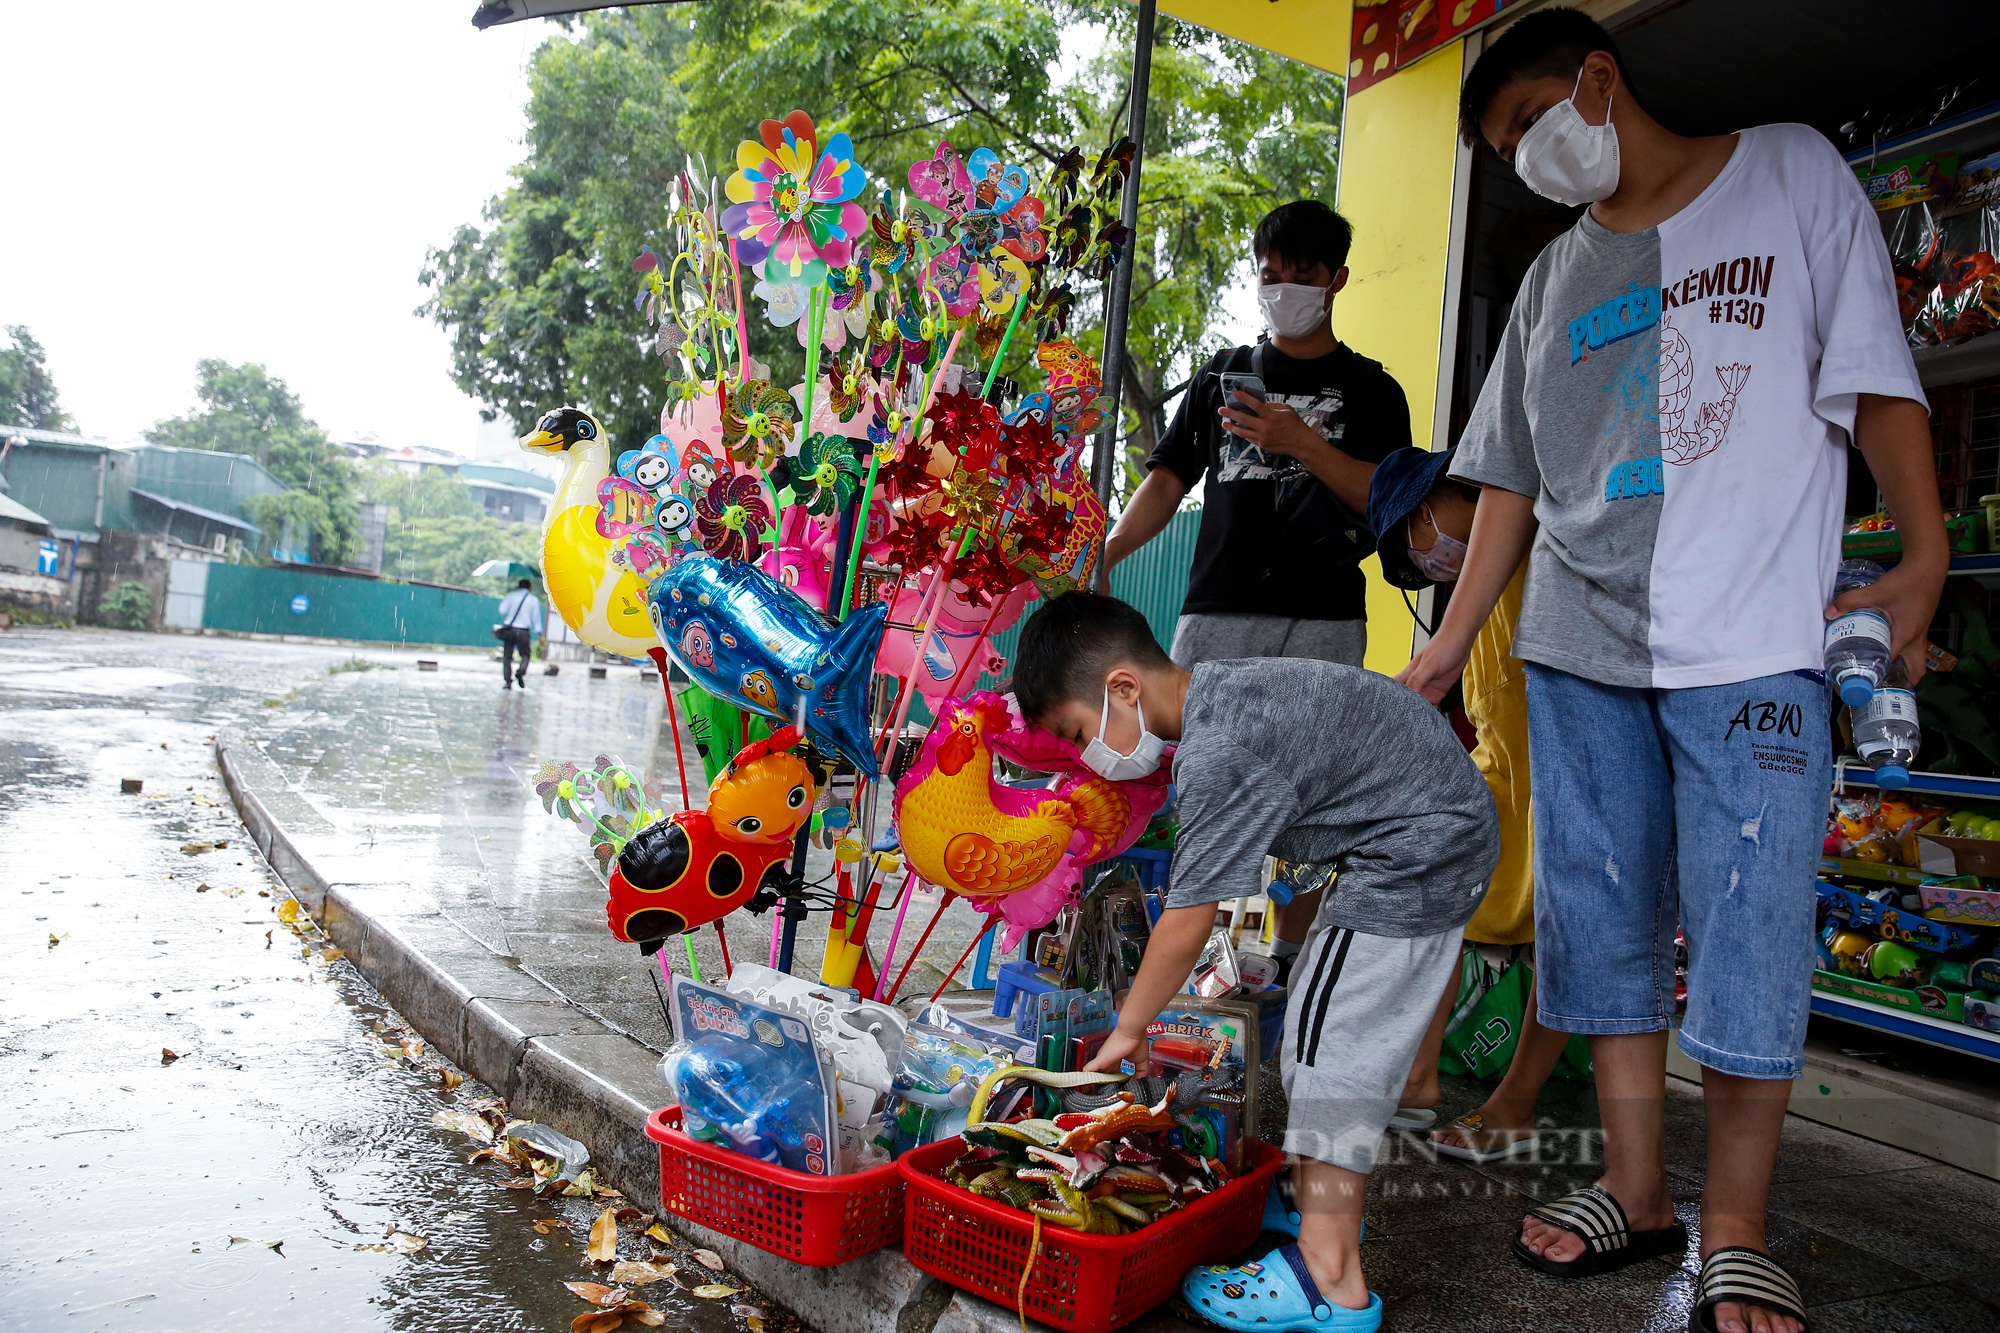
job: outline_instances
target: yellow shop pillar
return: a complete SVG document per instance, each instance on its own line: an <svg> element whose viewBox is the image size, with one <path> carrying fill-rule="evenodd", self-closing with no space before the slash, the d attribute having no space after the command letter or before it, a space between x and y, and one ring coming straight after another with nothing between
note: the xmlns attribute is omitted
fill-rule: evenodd
<svg viewBox="0 0 2000 1333"><path fill-rule="evenodd" d="M1463 63L1463 43L1456 43L1347 99L1342 140L1337 207L1355 226L1349 283L1334 305L1335 330L1341 341L1380 363L1401 383L1409 401L1413 441L1420 448L1443 444L1431 439L1446 348L1446 302L1460 152L1455 135L1456 108ZM1401 593L1383 580L1374 559L1364 565L1369 577L1367 667L1393 675L1412 654L1413 624Z"/></svg>

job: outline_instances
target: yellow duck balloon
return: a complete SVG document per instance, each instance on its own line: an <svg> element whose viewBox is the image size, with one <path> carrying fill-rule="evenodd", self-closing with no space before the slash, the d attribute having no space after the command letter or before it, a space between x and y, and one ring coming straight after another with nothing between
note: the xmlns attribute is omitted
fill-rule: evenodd
<svg viewBox="0 0 2000 1333"><path fill-rule="evenodd" d="M565 457L565 471L552 502L543 532L542 567L550 604L583 641L606 652L639 659L658 646L642 581L611 564L612 541L598 533L598 484L611 474L611 449L597 420L574 406L549 411L518 443L527 451Z"/></svg>

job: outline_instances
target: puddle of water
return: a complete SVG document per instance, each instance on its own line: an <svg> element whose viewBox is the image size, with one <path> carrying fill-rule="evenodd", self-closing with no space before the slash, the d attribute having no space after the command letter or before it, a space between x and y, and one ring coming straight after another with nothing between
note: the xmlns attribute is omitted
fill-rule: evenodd
<svg viewBox="0 0 2000 1333"><path fill-rule="evenodd" d="M191 671L157 709L105 708L74 696L60 708L0 693L0 847L0 1065L9 1132L0 1138L1 1328L178 1333L233 1327L429 1330L561 1330L587 1308L561 1284L607 1279L581 1252L601 1201L547 1200L503 1187L509 1168L463 1161L475 1144L430 1122L482 1093L474 1083L443 1091L436 1057L396 1054L399 1021L346 963L310 958L274 915L284 896L236 823L208 754L214 714L270 694L288 666L324 671L323 662L287 646L267 661L233 644L198 681ZM720 1303L657 1282L639 1290L677 1329L737 1333L746 1325ZM102 636L118 652L176 650L174 640ZM412 1255L373 1251L393 1229L426 1239ZM651 1246L627 1226L621 1257L645 1258ZM789 1321L748 1290L741 1298L771 1310L770 1333L788 1333ZM144 777L143 796L118 795L122 776ZM228 847L188 856L183 844L228 842Z"/></svg>

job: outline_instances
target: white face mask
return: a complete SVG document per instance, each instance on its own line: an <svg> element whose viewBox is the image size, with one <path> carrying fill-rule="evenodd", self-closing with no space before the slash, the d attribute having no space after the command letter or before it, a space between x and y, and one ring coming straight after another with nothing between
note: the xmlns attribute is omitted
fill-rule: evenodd
<svg viewBox="0 0 2000 1333"><path fill-rule="evenodd" d="M1109 694L1107 685L1097 736L1093 737L1083 750L1081 757L1084 763L1101 777L1113 781L1134 781L1150 775L1158 769L1166 744L1164 740L1146 730L1142 705L1135 701L1140 727L1140 736L1131 752L1123 755L1112 749L1102 740L1109 713Z"/></svg>
<svg viewBox="0 0 2000 1333"><path fill-rule="evenodd" d="M1574 105L1575 88L1570 99L1549 108L1521 138L1515 149L1515 167L1522 181L1536 193L1564 205L1595 203L1616 191L1620 175L1620 159L1616 129L1611 123L1608 102L1603 125L1590 126Z"/></svg>
<svg viewBox="0 0 2000 1333"><path fill-rule="evenodd" d="M1287 283L1269 283L1258 287L1258 301L1263 318L1275 335L1291 338L1307 337L1326 326L1332 291L1331 285L1325 287Z"/></svg>
<svg viewBox="0 0 2000 1333"><path fill-rule="evenodd" d="M1407 547L1407 554L1413 566L1424 577L1434 583L1453 583L1459 578L1468 546L1447 534L1437 526L1434 516L1427 505L1422 507L1423 516L1432 529L1434 541L1427 549L1418 550L1413 543Z"/></svg>

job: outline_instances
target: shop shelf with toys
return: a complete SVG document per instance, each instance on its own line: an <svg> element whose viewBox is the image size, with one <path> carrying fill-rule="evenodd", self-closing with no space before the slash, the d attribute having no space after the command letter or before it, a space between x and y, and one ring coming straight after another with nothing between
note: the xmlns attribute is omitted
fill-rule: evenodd
<svg viewBox="0 0 2000 1333"><path fill-rule="evenodd" d="M1889 795L1862 785L1849 774L1850 784L1836 794L1818 892L1820 939L1814 983L1814 1013L1991 1059L2000 1059L2000 870L2000 782L1916 773L1904 789ZM1983 785L1997 798L1989 803L1934 794L1920 778L1962 786Z"/></svg>

